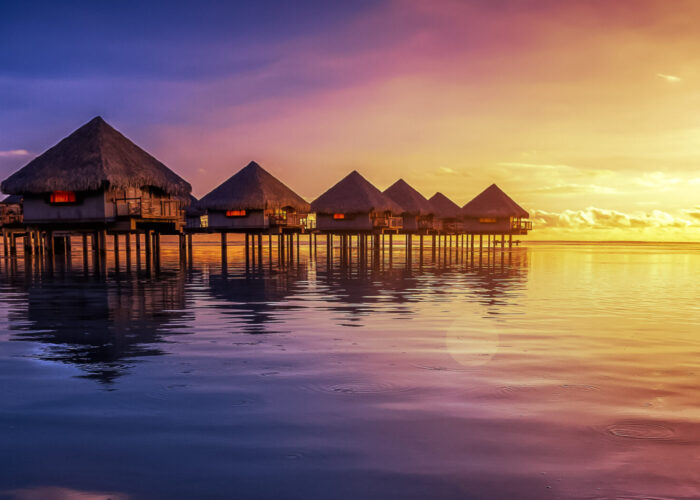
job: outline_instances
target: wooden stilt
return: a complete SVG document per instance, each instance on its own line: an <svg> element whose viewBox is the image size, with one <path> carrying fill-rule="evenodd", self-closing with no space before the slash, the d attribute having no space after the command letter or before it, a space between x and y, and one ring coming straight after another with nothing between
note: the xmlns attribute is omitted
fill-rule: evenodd
<svg viewBox="0 0 700 500"><path fill-rule="evenodd" d="M114 265L117 272L119 272L120 268L120 256L119 241L119 237L118 233L114 233L113 238Z"/></svg>
<svg viewBox="0 0 700 500"><path fill-rule="evenodd" d="M221 259L222 271L225 272L227 268L227 256L228 252L227 247L227 234L224 230L220 233L221 243Z"/></svg>
<svg viewBox="0 0 700 500"><path fill-rule="evenodd" d="M192 265L193 261L193 234L189 233L186 237L187 237L187 248L188 262L190 266Z"/></svg>

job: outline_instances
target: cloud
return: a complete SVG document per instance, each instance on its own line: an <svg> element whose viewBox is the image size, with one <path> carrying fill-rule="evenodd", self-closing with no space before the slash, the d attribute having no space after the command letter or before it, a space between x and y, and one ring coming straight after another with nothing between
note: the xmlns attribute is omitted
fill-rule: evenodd
<svg viewBox="0 0 700 500"><path fill-rule="evenodd" d="M456 171L448 167L440 167L440 171L444 173L453 174L457 173L456 172Z"/></svg>
<svg viewBox="0 0 700 500"><path fill-rule="evenodd" d="M671 186L682 182L681 178L669 177L664 172L655 172L651 173L646 173L635 179L636 183L644 187L659 188L667 188Z"/></svg>
<svg viewBox="0 0 700 500"><path fill-rule="evenodd" d="M700 206L697 206L692 209L690 209L684 210L684 213L688 216L694 219L696 219L700 221Z"/></svg>
<svg viewBox="0 0 700 500"><path fill-rule="evenodd" d="M566 195L586 193L604 194L608 195L620 193L616 188L607 186L601 186L593 184L586 184L566 183L547 186L531 190L535 193L554 195Z"/></svg>
<svg viewBox="0 0 700 500"><path fill-rule="evenodd" d="M680 77L672 75L660 73L657 73L656 76L670 83L677 83L683 80Z"/></svg>
<svg viewBox="0 0 700 500"><path fill-rule="evenodd" d="M21 157L30 155L30 152L24 149L18 149L14 150L10 150L0 151L0 157Z"/></svg>
<svg viewBox="0 0 700 500"><path fill-rule="evenodd" d="M691 226L698 226L699 224L681 217L676 217L660 210L653 210L647 213L631 214L613 210L590 207L583 210L566 210L562 212L549 212L541 210L532 210L530 214L535 226L541 228L592 230L660 228L687 228ZM685 214L700 221L700 206L695 209L684 211Z"/></svg>

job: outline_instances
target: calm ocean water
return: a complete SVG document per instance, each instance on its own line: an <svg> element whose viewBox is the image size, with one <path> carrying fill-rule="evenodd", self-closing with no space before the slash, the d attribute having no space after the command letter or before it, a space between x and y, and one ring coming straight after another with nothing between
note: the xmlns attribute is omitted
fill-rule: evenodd
<svg viewBox="0 0 700 500"><path fill-rule="evenodd" d="M700 498L700 245L540 244L458 260L434 262L430 253L406 266L402 248L380 269L328 268L323 245L318 246L318 258L310 259L304 246L299 261L280 269L265 256L262 267L245 272L241 246L229 246L228 271L222 272L218 245L196 245L193 267L181 267L173 245L166 243L160 271L148 273L123 266L118 274L109 263L107 276L84 272L78 248L69 266L57 265L52 271L0 259L0 498L261 498L405 499L410 498L538 499L555 498Z"/></svg>

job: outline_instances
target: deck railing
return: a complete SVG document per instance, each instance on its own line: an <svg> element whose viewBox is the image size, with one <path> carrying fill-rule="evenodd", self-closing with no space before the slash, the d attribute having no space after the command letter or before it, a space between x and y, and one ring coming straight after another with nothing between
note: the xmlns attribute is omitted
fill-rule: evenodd
<svg viewBox="0 0 700 500"><path fill-rule="evenodd" d="M299 227L305 226L306 224L307 215L293 212L289 212L285 214L269 214L269 222L271 226Z"/></svg>
<svg viewBox="0 0 700 500"><path fill-rule="evenodd" d="M532 230L532 221L524 219L515 219L511 221L511 229L521 231L528 231Z"/></svg>
<svg viewBox="0 0 700 500"><path fill-rule="evenodd" d="M395 229L401 229L403 225L403 217L383 216L378 216L373 219L374 227L378 228Z"/></svg>
<svg viewBox="0 0 700 500"><path fill-rule="evenodd" d="M177 200L159 199L133 199L131 200L117 200L115 203L117 216L122 217L161 218L178 218L184 216L184 211L181 207L181 202Z"/></svg>

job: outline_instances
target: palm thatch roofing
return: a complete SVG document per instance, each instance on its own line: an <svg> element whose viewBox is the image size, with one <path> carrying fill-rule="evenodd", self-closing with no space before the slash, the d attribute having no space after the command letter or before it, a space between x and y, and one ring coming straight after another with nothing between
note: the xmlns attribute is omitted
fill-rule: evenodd
<svg viewBox="0 0 700 500"><path fill-rule="evenodd" d="M311 203L312 211L319 213L359 213L382 212L388 211L397 214L403 213L403 209L399 205L373 185L360 174L354 170Z"/></svg>
<svg viewBox="0 0 700 500"><path fill-rule="evenodd" d="M291 208L298 212L308 212L311 208L306 201L255 162L253 161L209 193L200 199L197 205L201 209L221 211L230 210L258 210Z"/></svg>
<svg viewBox="0 0 700 500"><path fill-rule="evenodd" d="M11 204L20 204L22 203L22 199L21 195L9 195L2 200L1 199L0 204L10 205Z"/></svg>
<svg viewBox="0 0 700 500"><path fill-rule="evenodd" d="M528 218L530 215L495 184L493 184L465 205L462 209L462 214L467 217L487 217L500 218L515 217Z"/></svg>
<svg viewBox="0 0 700 500"><path fill-rule="evenodd" d="M10 194L45 193L55 191L94 191L104 189L116 189L154 187L172 195L185 196L190 193L192 186L152 156L140 148L98 116L52 147L1 183L1 190Z"/></svg>
<svg viewBox="0 0 700 500"><path fill-rule="evenodd" d="M459 206L440 192L437 192L428 200L433 208L435 215L440 218L458 218L461 214L461 210Z"/></svg>
<svg viewBox="0 0 700 500"><path fill-rule="evenodd" d="M414 215L426 215L431 214L435 211L432 206L424 196L402 179L399 179L382 193L401 206L403 213Z"/></svg>

